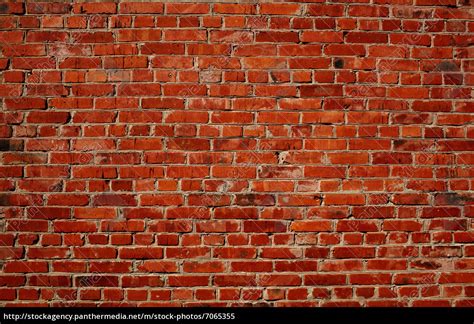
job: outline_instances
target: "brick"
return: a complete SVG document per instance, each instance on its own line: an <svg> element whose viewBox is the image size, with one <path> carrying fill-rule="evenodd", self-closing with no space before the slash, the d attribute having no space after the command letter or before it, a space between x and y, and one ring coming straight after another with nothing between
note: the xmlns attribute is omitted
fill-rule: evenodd
<svg viewBox="0 0 474 324"><path fill-rule="evenodd" d="M203 41L205 40L207 35L205 31L191 30L167 30L164 32L163 39L166 41Z"/></svg>
<svg viewBox="0 0 474 324"><path fill-rule="evenodd" d="M31 112L28 114L27 121L28 123L32 123L61 124L67 123L71 115L67 112Z"/></svg>
<svg viewBox="0 0 474 324"><path fill-rule="evenodd" d="M124 96L138 96L142 95L147 96L152 96L161 95L161 86L158 84L142 84L132 83L130 84L121 84L117 89L118 94Z"/></svg>
<svg viewBox="0 0 474 324"><path fill-rule="evenodd" d="M298 33L294 32L288 32L266 31L262 31L257 33L255 37L257 43L258 42L291 42L289 43L298 42L299 38ZM244 41L245 41L250 38L250 35L242 35L237 39Z"/></svg>
<svg viewBox="0 0 474 324"><path fill-rule="evenodd" d="M388 284L390 283L392 279L392 275L391 274L381 273L374 273L372 274L352 274L349 276L349 280L351 284L358 285L368 285L377 283L378 284Z"/></svg>
<svg viewBox="0 0 474 324"><path fill-rule="evenodd" d="M132 206L136 205L136 202L134 197L130 195L126 195L124 194L120 195L114 194L102 194L104 195L99 195L94 198L93 203L96 206Z"/></svg>
<svg viewBox="0 0 474 324"><path fill-rule="evenodd" d="M34 275L29 278L29 283L31 286L48 287L67 287L71 285L71 279L69 276L55 275L47 276L49 275Z"/></svg>
<svg viewBox="0 0 474 324"><path fill-rule="evenodd" d="M163 282L161 278L156 276L125 276L123 277L122 278L122 283L123 287L161 287L163 286Z"/></svg>
<svg viewBox="0 0 474 324"><path fill-rule="evenodd" d="M262 14L275 15L293 15L298 14L300 10L300 6L297 4L283 4L263 3L260 8L260 13Z"/></svg>
<svg viewBox="0 0 474 324"><path fill-rule="evenodd" d="M360 194L328 194L324 196L324 201L326 205L361 205L365 204L366 200L364 195Z"/></svg>
<svg viewBox="0 0 474 324"><path fill-rule="evenodd" d="M389 8L385 6L378 6L358 5L353 5L349 7L348 15L352 16L371 17L387 17L389 13Z"/></svg>
<svg viewBox="0 0 474 324"><path fill-rule="evenodd" d="M332 32L314 31L303 31L302 36L301 34L301 39L303 42L320 43L343 43L343 36L342 32L338 32L330 31Z"/></svg>
<svg viewBox="0 0 474 324"><path fill-rule="evenodd" d="M338 5L316 4L312 4L308 5L308 13L313 16L333 16L335 17L342 16L344 10L344 6L339 4Z"/></svg>
<svg viewBox="0 0 474 324"><path fill-rule="evenodd" d="M243 4L241 3L235 4L219 3L215 3L213 7L213 12L215 13L228 14L252 14L256 13L256 6L252 4Z"/></svg>
<svg viewBox="0 0 474 324"><path fill-rule="evenodd" d="M342 88L341 86L333 85L305 85L300 87L301 95L303 97L316 97L337 96L342 96Z"/></svg>
<svg viewBox="0 0 474 324"><path fill-rule="evenodd" d="M336 285L344 285L346 282L346 275L342 274L314 274L312 275L308 274L304 276L304 283L305 285L314 286L323 286L327 285L331 286Z"/></svg>
<svg viewBox="0 0 474 324"><path fill-rule="evenodd" d="M163 256L163 249L159 247L152 247L154 248L147 247L129 247L131 248L126 247L119 250L119 257L125 259L161 259Z"/></svg>
<svg viewBox="0 0 474 324"><path fill-rule="evenodd" d="M29 248L27 254L28 258L33 259L60 259L65 258L68 254L69 256L69 250L68 248L64 248L58 247L60 248L49 247L49 248L42 247L40 248Z"/></svg>
<svg viewBox="0 0 474 324"><path fill-rule="evenodd" d="M201 14L208 13L210 9L208 4L205 3L199 4L182 3L174 4L168 3L170 4L166 4L166 13L171 14Z"/></svg>
<svg viewBox="0 0 474 324"><path fill-rule="evenodd" d="M349 43L387 43L388 41L388 34L378 33L356 32L349 32L346 36L345 40Z"/></svg>
<svg viewBox="0 0 474 324"><path fill-rule="evenodd" d="M26 34L26 41L29 42L59 42L57 41L65 42L68 37L68 33L66 32L52 31L31 31ZM10 35L13 36L15 35Z"/></svg>
<svg viewBox="0 0 474 324"><path fill-rule="evenodd" d="M224 272L225 266L224 268L224 263L216 261L212 261L208 262L185 262L183 266L183 268L185 272L196 273L209 273Z"/></svg>
<svg viewBox="0 0 474 324"><path fill-rule="evenodd" d="M4 268L4 272L7 273L43 273L48 272L48 266L47 262L41 261L9 261L5 264Z"/></svg>
<svg viewBox="0 0 474 324"><path fill-rule="evenodd" d="M203 275L198 276L186 275L182 275L178 276L170 276L169 279L169 285L172 287L186 287L207 286L209 283L209 276Z"/></svg>
<svg viewBox="0 0 474 324"><path fill-rule="evenodd" d="M161 3L151 3L131 2L126 2L124 3L120 3L119 8L119 12L125 14L144 14L144 13L148 14L150 13L155 14L159 14L164 12L164 5Z"/></svg>
<svg viewBox="0 0 474 324"><path fill-rule="evenodd" d="M330 221L296 221L291 224L290 229L291 230L297 232L318 232L331 231L332 229L332 225Z"/></svg>
<svg viewBox="0 0 474 324"><path fill-rule="evenodd" d="M16 110L20 110L41 109L46 109L46 101L42 98L20 98L16 99L5 99L5 105L7 109Z"/></svg>
<svg viewBox="0 0 474 324"><path fill-rule="evenodd" d="M90 14L111 14L116 13L116 4L112 2L103 2L99 3L85 3L73 5L73 12L75 13Z"/></svg>
<svg viewBox="0 0 474 324"><path fill-rule="evenodd" d="M139 270L145 272L171 273L176 272L178 272L179 267L178 266L175 262L169 261L162 261L146 260L139 266Z"/></svg>
<svg viewBox="0 0 474 324"><path fill-rule="evenodd" d="M333 257L336 258L346 259L346 258L350 259L355 258L371 258L375 257L375 249L370 247L364 247L358 246L360 247L335 247L333 251Z"/></svg>
<svg viewBox="0 0 474 324"><path fill-rule="evenodd" d="M108 43L112 42L114 38L112 32L79 32L75 33L71 33L71 39L76 42L79 43Z"/></svg>
<svg viewBox="0 0 474 324"><path fill-rule="evenodd" d="M25 4L21 3L10 3L6 2L8 3L3 3L1 8L0 9L2 14L24 14L25 12Z"/></svg>
<svg viewBox="0 0 474 324"><path fill-rule="evenodd" d="M56 221L54 224L54 231L57 232L95 232L97 231L97 227L95 223L84 221Z"/></svg>
<svg viewBox="0 0 474 324"><path fill-rule="evenodd" d="M251 275L231 276L233 275L216 275L214 280L214 284L219 287L238 286L255 286L255 276Z"/></svg>

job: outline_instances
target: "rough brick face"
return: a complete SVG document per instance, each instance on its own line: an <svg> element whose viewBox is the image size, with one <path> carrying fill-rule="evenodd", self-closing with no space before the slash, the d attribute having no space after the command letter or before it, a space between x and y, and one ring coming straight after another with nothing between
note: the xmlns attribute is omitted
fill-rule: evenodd
<svg viewBox="0 0 474 324"><path fill-rule="evenodd" d="M0 268L0 305L191 305L396 306L461 306L474 304L474 113L472 90L474 83L474 18L469 1L402 0L302 1L273 3L253 1L244 3L100 2L83 3L37 2L0 4L0 162Z"/></svg>

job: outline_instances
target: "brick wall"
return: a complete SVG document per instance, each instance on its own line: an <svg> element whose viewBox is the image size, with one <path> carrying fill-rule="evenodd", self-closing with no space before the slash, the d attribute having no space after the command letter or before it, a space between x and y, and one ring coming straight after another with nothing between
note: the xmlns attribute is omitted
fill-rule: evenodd
<svg viewBox="0 0 474 324"><path fill-rule="evenodd" d="M325 0L306 2L194 3L0 3L0 94L2 103L0 132L1 244L0 304L42 305L258 305L381 306L470 305L474 296L474 207L473 46L474 14L469 0Z"/></svg>

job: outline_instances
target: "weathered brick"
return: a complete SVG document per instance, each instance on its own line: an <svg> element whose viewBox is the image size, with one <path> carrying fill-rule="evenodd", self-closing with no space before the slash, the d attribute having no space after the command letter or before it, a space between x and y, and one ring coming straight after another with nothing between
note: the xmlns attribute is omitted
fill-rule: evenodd
<svg viewBox="0 0 474 324"><path fill-rule="evenodd" d="M474 295L472 276L474 249L472 234L474 142L472 92L472 25L468 0L405 0L281 2L148 2L119 0L96 2L5 2L0 5L1 74L0 151L1 260L0 306L295 306L467 306Z"/></svg>

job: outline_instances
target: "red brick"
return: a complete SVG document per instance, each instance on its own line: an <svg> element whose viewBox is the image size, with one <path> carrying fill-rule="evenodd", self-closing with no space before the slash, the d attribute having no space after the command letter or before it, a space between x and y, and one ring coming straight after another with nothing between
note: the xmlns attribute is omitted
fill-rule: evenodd
<svg viewBox="0 0 474 324"><path fill-rule="evenodd" d="M254 14L256 11L256 6L252 4L237 3L235 4L229 3L231 4L223 3L215 3L213 6L213 12L215 13L228 14Z"/></svg>
<svg viewBox="0 0 474 324"><path fill-rule="evenodd" d="M313 16L332 16L336 17L341 16L343 15L344 7L344 5L339 4L335 5L319 4L311 4L309 5L308 6L308 13Z"/></svg>
<svg viewBox="0 0 474 324"><path fill-rule="evenodd" d="M318 286L325 286L327 285L331 286L336 285L343 285L347 283L346 275L342 274L308 274L304 276L304 284L306 285L313 286L311 285Z"/></svg>
<svg viewBox="0 0 474 324"><path fill-rule="evenodd" d="M125 3L120 3L119 8L119 12L125 14L133 14L140 13L138 14L149 13L157 14L159 13L163 13L164 9L164 5L161 3L151 3L131 2L127 2Z"/></svg>
<svg viewBox="0 0 474 324"><path fill-rule="evenodd" d="M112 33L113 32L76 32L78 33L73 33L72 32L71 37L75 42L80 43L109 43L113 41L114 37Z"/></svg>
<svg viewBox="0 0 474 324"><path fill-rule="evenodd" d="M277 15L291 15L298 14L300 10L300 5L298 4L288 4L266 3L262 3L260 7L260 13L262 14Z"/></svg>
<svg viewBox="0 0 474 324"><path fill-rule="evenodd" d="M175 4L169 3L170 4L166 4L166 13L171 14L201 14L208 13L210 8L209 9L209 4L204 3L200 4L180 3Z"/></svg>
<svg viewBox="0 0 474 324"><path fill-rule="evenodd" d="M116 13L116 4L112 2L103 2L99 3L85 3L73 5L73 12L75 13L92 14L109 14Z"/></svg>
<svg viewBox="0 0 474 324"><path fill-rule="evenodd" d="M5 99L5 104L6 108L13 110L20 110L41 109L45 109L46 107L46 102L44 99L40 98L19 98L15 99Z"/></svg>
<svg viewBox="0 0 474 324"><path fill-rule="evenodd" d="M291 230L297 232L316 232L331 231L332 229L332 225L330 221L326 221L320 220L322 221L296 221L291 224L290 229Z"/></svg>
<svg viewBox="0 0 474 324"><path fill-rule="evenodd" d="M294 32L290 32L270 31L262 31L257 33L255 37L257 43L258 42L288 42L295 43L299 41L299 38L298 33ZM248 36L241 36L239 39L243 41L248 39L250 35Z"/></svg>
<svg viewBox="0 0 474 324"><path fill-rule="evenodd" d="M318 31L303 31L303 32L301 36L301 40L304 42L328 43L343 43L343 36L342 32L338 32L332 31L328 32Z"/></svg>
<svg viewBox="0 0 474 324"><path fill-rule="evenodd" d="M346 36L345 40L349 43L387 43L388 41L388 34L380 33L358 32L349 32Z"/></svg>

